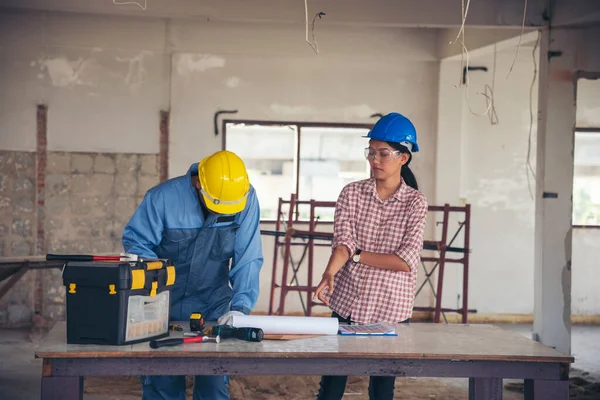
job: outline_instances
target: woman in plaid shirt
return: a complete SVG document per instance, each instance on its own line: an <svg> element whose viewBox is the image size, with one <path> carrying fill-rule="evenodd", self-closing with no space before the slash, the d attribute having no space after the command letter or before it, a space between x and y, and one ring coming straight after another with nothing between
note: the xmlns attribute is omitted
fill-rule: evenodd
<svg viewBox="0 0 600 400"><path fill-rule="evenodd" d="M409 167L413 153L419 150L414 126L407 118L397 113L391 113L380 119L366 137L371 139L364 153L370 164L372 173L370 179L351 183L342 190L337 201L334 220L333 251L314 296L330 306L334 316L344 323L408 322L411 316L414 302L417 272L423 245L423 235L428 206L425 196L418 190L417 182ZM341 399L344 393L347 376L323 376L317 400ZM369 388L369 398L373 400L393 399L395 377L370 377Z"/></svg>

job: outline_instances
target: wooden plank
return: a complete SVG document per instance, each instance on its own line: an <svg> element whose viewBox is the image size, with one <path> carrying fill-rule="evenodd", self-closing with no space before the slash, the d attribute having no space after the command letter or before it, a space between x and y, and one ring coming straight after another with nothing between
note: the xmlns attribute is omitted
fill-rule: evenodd
<svg viewBox="0 0 600 400"><path fill-rule="evenodd" d="M26 257L0 257L0 264L22 264L28 262L46 262L45 256L28 256Z"/></svg>
<svg viewBox="0 0 600 400"><path fill-rule="evenodd" d="M28 261L6 262L0 261L0 271L4 271L8 269L14 268L18 268L24 264L28 265L29 269L47 269L62 268L64 266L64 262L59 262L51 261L53 262L42 261L38 262Z"/></svg>
<svg viewBox="0 0 600 400"><path fill-rule="evenodd" d="M0 268L0 282L4 281L6 279L16 273L20 270L22 266L20 265L16 265L18 266L10 265L12 266L7 266L3 268Z"/></svg>
<svg viewBox="0 0 600 400"><path fill-rule="evenodd" d="M469 400L502 400L503 391L502 380L501 378L469 378Z"/></svg>
<svg viewBox="0 0 600 400"><path fill-rule="evenodd" d="M560 379L561 369L557 363L484 361L470 361L395 359L359 358L340 359L330 358L296 358L292 357L272 358L247 358L214 356L200 359L175 357L167 358L92 358L54 359L52 363L52 376L69 376L73 375L96 376L179 375L338 375L361 376L401 376L424 377L484 378L495 377L506 379Z"/></svg>
<svg viewBox="0 0 600 400"><path fill-rule="evenodd" d="M398 336L372 337L330 335L298 341L268 340L258 343L241 341L236 339L224 340L220 344L204 343L161 348L153 351L146 342L128 346L73 345L66 345L65 322L58 322L37 350L36 356L40 358L105 358L122 357L169 358L173 357L190 358L223 357L254 358L347 358L364 357L378 359L433 359L463 361L483 360L572 363L573 358L518 334L490 325L410 323L397 325ZM182 332L172 332L171 337L181 336Z"/></svg>
<svg viewBox="0 0 600 400"><path fill-rule="evenodd" d="M28 269L27 265L23 265L12 272L14 275L8 279L8 280L0 289L0 299L5 295L6 295L11 288L16 284L27 271Z"/></svg>
<svg viewBox="0 0 600 400"><path fill-rule="evenodd" d="M41 398L44 400L83 400L83 377L79 376L66 376L64 377L42 377L41 384Z"/></svg>

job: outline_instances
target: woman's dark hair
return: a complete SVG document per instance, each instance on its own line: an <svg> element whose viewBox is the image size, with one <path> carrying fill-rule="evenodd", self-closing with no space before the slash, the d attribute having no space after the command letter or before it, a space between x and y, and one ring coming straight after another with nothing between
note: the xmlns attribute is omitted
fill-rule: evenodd
<svg viewBox="0 0 600 400"><path fill-rule="evenodd" d="M410 171L409 165L412 159L412 155L408 148L398 143L394 142L388 142L386 143L395 149L400 151L402 153L408 153L409 157L408 161L401 167L401 176L406 184L418 191L418 186L416 178L411 170Z"/></svg>

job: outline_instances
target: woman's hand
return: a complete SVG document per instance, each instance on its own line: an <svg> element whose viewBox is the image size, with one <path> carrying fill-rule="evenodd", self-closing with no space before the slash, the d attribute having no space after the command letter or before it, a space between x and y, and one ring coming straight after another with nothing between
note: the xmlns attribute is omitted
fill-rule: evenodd
<svg viewBox="0 0 600 400"><path fill-rule="evenodd" d="M329 300L324 297L323 292L327 286L329 290L329 293L333 293L334 287L334 274L326 270L323 274L321 281L317 287L313 296L313 300L317 298L321 301L326 305L329 305Z"/></svg>
<svg viewBox="0 0 600 400"><path fill-rule="evenodd" d="M350 250L344 245L340 245L335 248L332 253L325 271L322 276L322 280L317 287L313 296L313 300L317 298L326 305L329 305L329 301L324 297L323 292L326 287L328 287L329 294L333 293L334 287L334 277L344 266L350 256Z"/></svg>

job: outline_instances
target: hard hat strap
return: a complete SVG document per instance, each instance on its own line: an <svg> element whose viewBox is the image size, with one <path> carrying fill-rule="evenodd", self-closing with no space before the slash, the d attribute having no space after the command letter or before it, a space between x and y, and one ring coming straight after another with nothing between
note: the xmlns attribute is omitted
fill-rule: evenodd
<svg viewBox="0 0 600 400"><path fill-rule="evenodd" d="M413 143L407 141L403 141L398 143L406 147L409 151L410 152L412 152L413 148Z"/></svg>

